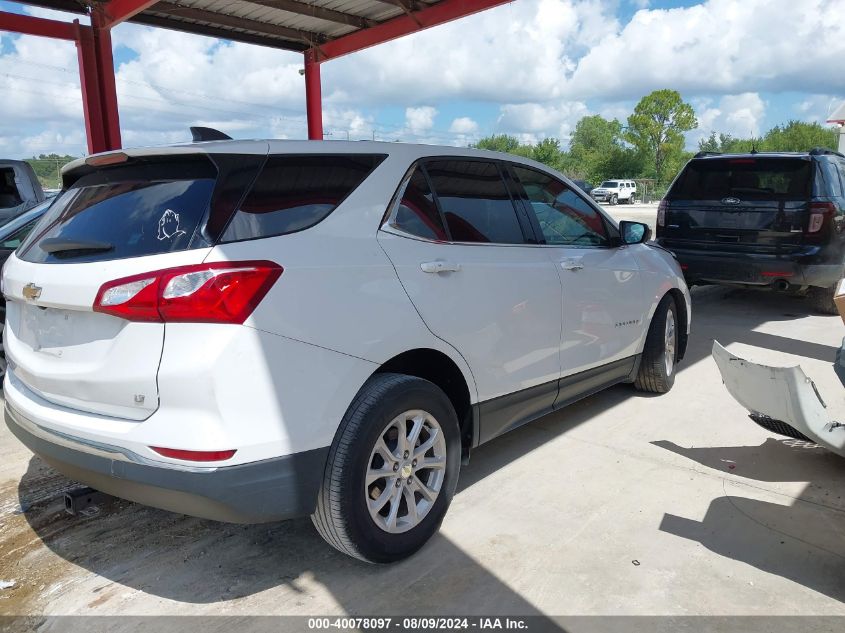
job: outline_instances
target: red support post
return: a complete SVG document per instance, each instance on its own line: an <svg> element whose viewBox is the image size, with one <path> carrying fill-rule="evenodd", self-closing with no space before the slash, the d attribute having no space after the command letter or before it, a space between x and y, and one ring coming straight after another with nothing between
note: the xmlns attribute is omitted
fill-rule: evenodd
<svg viewBox="0 0 845 633"><path fill-rule="evenodd" d="M305 87L308 140L323 140L321 88L320 63L313 49L305 52L304 56L305 62Z"/></svg>
<svg viewBox="0 0 845 633"><path fill-rule="evenodd" d="M104 27L105 17L95 10L91 17L94 40L101 107L103 118L103 126L105 130L107 150L119 149L121 145L119 118L111 37L109 28Z"/></svg>
<svg viewBox="0 0 845 633"><path fill-rule="evenodd" d="M76 41L84 118L88 149L89 153L95 153L106 151L109 147L102 109L102 102L98 77L97 58L93 32L90 27L79 25L77 20L76 24L78 32Z"/></svg>

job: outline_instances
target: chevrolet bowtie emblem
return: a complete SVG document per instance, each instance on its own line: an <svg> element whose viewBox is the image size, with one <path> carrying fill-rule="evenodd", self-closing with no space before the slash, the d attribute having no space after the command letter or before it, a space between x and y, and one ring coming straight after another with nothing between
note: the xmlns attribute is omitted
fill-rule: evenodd
<svg viewBox="0 0 845 633"><path fill-rule="evenodd" d="M40 297L41 291L42 293L42 288L32 283L30 283L23 287L22 293L25 299L34 300Z"/></svg>

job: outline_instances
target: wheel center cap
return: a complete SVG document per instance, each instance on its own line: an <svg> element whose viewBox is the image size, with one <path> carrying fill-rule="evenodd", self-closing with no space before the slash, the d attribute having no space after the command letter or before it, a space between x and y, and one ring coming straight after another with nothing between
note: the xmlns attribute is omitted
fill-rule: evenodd
<svg viewBox="0 0 845 633"><path fill-rule="evenodd" d="M400 472L402 479L406 479L411 476L411 475L413 471L411 464L407 463L401 468Z"/></svg>

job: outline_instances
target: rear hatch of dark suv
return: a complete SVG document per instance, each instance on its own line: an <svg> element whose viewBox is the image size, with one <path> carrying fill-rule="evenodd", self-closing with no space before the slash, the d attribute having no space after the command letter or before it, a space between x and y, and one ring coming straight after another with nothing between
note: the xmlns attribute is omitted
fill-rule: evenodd
<svg viewBox="0 0 845 633"><path fill-rule="evenodd" d="M774 275L789 273L776 263L781 259L791 260L809 253L814 241L807 237L815 165L809 156L761 156L749 155L699 158L691 160L673 184L659 210L657 235L660 244L676 253L688 274L716 280L725 279L745 283L772 283ZM707 266L695 270L695 254L703 256ZM749 267L737 266L737 261L749 263ZM773 270L765 270L771 264Z"/></svg>

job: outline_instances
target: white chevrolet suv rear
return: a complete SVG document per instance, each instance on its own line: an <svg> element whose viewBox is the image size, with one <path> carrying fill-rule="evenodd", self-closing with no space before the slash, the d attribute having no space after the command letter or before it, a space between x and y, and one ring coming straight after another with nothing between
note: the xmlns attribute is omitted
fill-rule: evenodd
<svg viewBox="0 0 845 633"><path fill-rule="evenodd" d="M8 302L5 340L9 368L5 381L6 423L19 439L66 476L105 492L156 507L222 521L259 522L309 515L330 545L367 561L389 562L412 554L437 530L455 490L462 458L481 443L614 383L633 382L641 389L660 392L670 389L686 344L690 315L689 296L680 269L669 253L646 242L650 231L640 223L615 223L560 174L530 160L475 150L375 143L226 141L101 154L67 165L62 194L3 269L3 292Z"/></svg>

